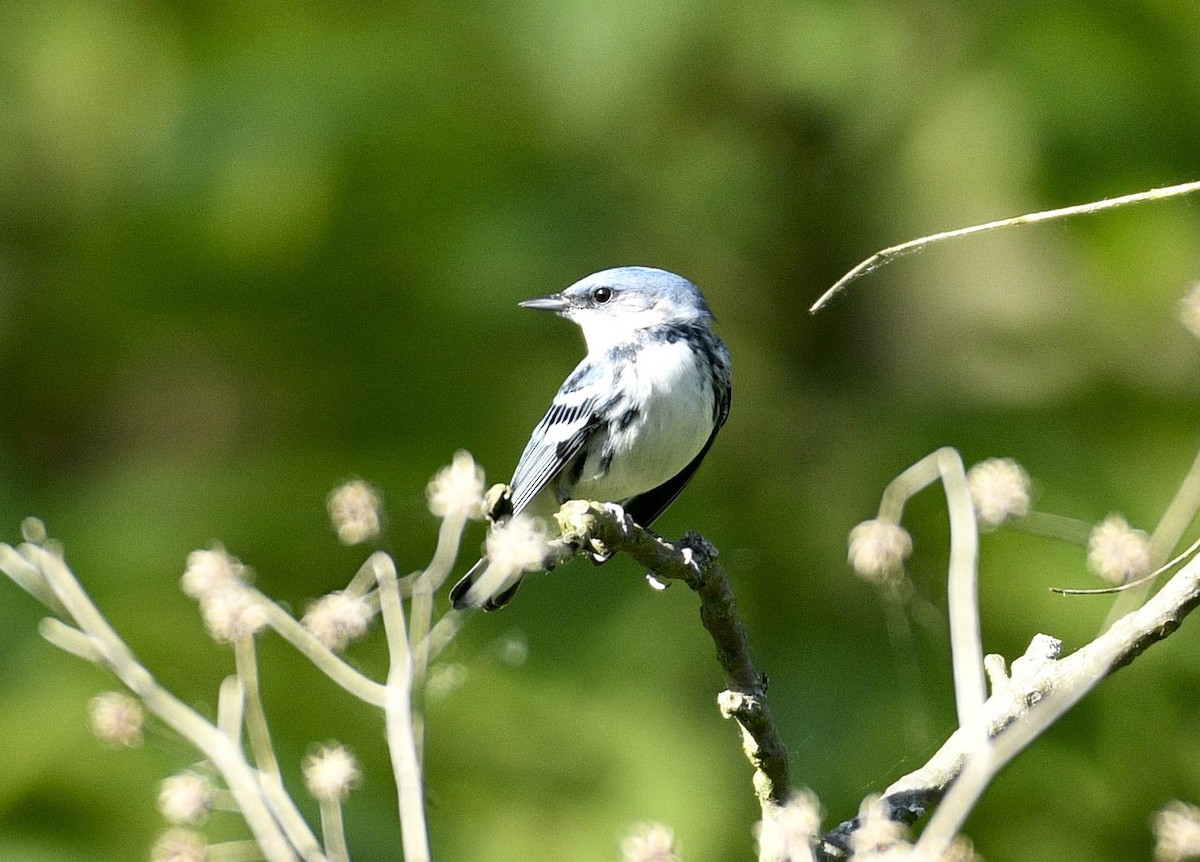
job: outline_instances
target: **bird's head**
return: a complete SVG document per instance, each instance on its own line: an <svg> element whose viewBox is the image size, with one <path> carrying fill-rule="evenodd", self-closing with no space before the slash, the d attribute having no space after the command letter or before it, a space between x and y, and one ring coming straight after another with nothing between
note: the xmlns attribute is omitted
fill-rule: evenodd
<svg viewBox="0 0 1200 862"><path fill-rule="evenodd" d="M575 283L560 293L521 302L522 307L554 312L576 323L583 331L590 352L597 353L636 338L639 331L665 325L710 324L714 319L706 301L697 287L685 278L664 270L646 267L622 267L597 272Z"/></svg>

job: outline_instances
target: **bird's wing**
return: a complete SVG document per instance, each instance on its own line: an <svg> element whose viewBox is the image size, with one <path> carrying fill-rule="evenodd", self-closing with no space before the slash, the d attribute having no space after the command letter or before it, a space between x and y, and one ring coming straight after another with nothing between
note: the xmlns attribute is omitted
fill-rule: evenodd
<svg viewBox="0 0 1200 862"><path fill-rule="evenodd" d="M535 429L519 461L511 483L513 512L517 515L580 454L597 425L596 410L608 389L605 385L606 376L597 367L584 361L562 386L544 417Z"/></svg>
<svg viewBox="0 0 1200 862"><path fill-rule="evenodd" d="M698 454L677 474L662 484L646 492L633 496L624 502L623 509L639 524L647 528L663 513L678 496L691 479L706 456L728 416L731 402L731 389L727 367L725 373L719 376L714 411L714 424L711 434Z"/></svg>

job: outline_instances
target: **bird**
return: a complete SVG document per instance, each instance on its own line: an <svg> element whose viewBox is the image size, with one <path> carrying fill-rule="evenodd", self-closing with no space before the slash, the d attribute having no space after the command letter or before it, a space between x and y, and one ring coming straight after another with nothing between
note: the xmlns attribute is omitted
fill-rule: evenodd
<svg viewBox="0 0 1200 862"><path fill-rule="evenodd" d="M619 503L636 522L647 527L672 503L695 474L729 415L731 399L731 361L727 347L711 328L716 320L700 290L688 279L660 268L625 266L592 273L559 293L520 302L520 307L554 313L580 326L586 343L586 356L566 379L528 441L510 481L512 514L549 518L566 500L583 499ZM488 562L481 558L453 587L449 596L455 609L479 607L492 612L509 603L522 581L519 573L492 587L479 580Z"/></svg>

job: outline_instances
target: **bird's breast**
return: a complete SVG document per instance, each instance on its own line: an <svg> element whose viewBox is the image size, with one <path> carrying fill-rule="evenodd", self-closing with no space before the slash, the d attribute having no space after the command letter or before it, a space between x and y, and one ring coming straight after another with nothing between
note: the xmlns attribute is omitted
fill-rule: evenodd
<svg viewBox="0 0 1200 862"><path fill-rule="evenodd" d="M678 474L701 450L711 435L714 418L714 395L710 374L703 370L696 354L684 340L654 342L640 347L636 360L629 364L614 383L621 397L614 400L616 407L606 435L596 441L598 445L590 447L574 495L578 497L619 501L655 488Z"/></svg>

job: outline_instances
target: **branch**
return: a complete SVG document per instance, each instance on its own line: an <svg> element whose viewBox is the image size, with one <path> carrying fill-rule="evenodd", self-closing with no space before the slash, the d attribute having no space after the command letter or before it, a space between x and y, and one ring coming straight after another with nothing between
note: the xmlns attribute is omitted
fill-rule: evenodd
<svg viewBox="0 0 1200 862"><path fill-rule="evenodd" d="M978 527L961 455L952 447L942 447L911 466L889 483L882 496L879 512L879 519L898 525L907 502L920 491L940 480L944 486L951 529L949 570L947 591L954 680L959 723L965 726L977 715L986 697L978 597Z"/></svg>
<svg viewBox="0 0 1200 862"><path fill-rule="evenodd" d="M900 257L920 250L937 242L954 239L992 230L1098 212L1127 205L1176 197L1200 191L1200 180L1168 187L1164 187L1084 204L1026 214L933 234L883 249L860 263L843 276L811 306L810 312L817 312L848 284Z"/></svg>
<svg viewBox="0 0 1200 862"><path fill-rule="evenodd" d="M424 806L424 793L411 707L413 670L405 619L394 563L386 553L378 552L370 558L378 580L381 606L388 646L390 666L386 688L385 715L387 739L397 786L403 855L406 862L429 862L430 852Z"/></svg>
<svg viewBox="0 0 1200 862"><path fill-rule="evenodd" d="M787 799L790 791L787 750L774 723L768 704L766 678L759 673L751 658L746 632L737 612L735 599L726 573L717 560L718 552L703 536L690 532L674 545L637 524L619 505L569 500L556 516L563 535L551 543L549 566L566 561L583 549L604 555L622 551L650 570L658 580L681 580L699 596L701 621L713 640L727 687L717 698L723 717L736 719L742 731L744 752L755 770L753 784L765 817L771 817Z"/></svg>
<svg viewBox="0 0 1200 862"><path fill-rule="evenodd" d="M890 785L882 798L893 820L911 824L933 806L943 801L942 812L954 815L941 824L930 823L927 834L937 826L938 836L953 835L991 777L1111 672L1132 662L1150 646L1171 634L1200 602L1200 556L1194 557L1145 605L1116 621L1106 632L1065 658L1058 657L1062 643L1046 635L1036 635L1024 656L1014 661L1011 675L1005 674L1003 658L989 655L987 661L993 690L978 719L987 735L982 751L978 723L958 728L925 765ZM820 859L846 859L851 835L859 825L857 819L844 822L823 836ZM975 775L970 774L975 763L981 764Z"/></svg>
<svg viewBox="0 0 1200 862"><path fill-rule="evenodd" d="M36 572L54 599L54 605L61 608L81 635L91 643L92 659L104 665L136 695L149 710L201 752L223 776L258 844L264 857L272 862L328 862L315 838L302 822L297 829L289 811L274 807L260 774L247 763L237 742L161 686L106 621L63 560L46 549L26 543L17 549L0 544L0 569L11 576L13 571L24 573Z"/></svg>

